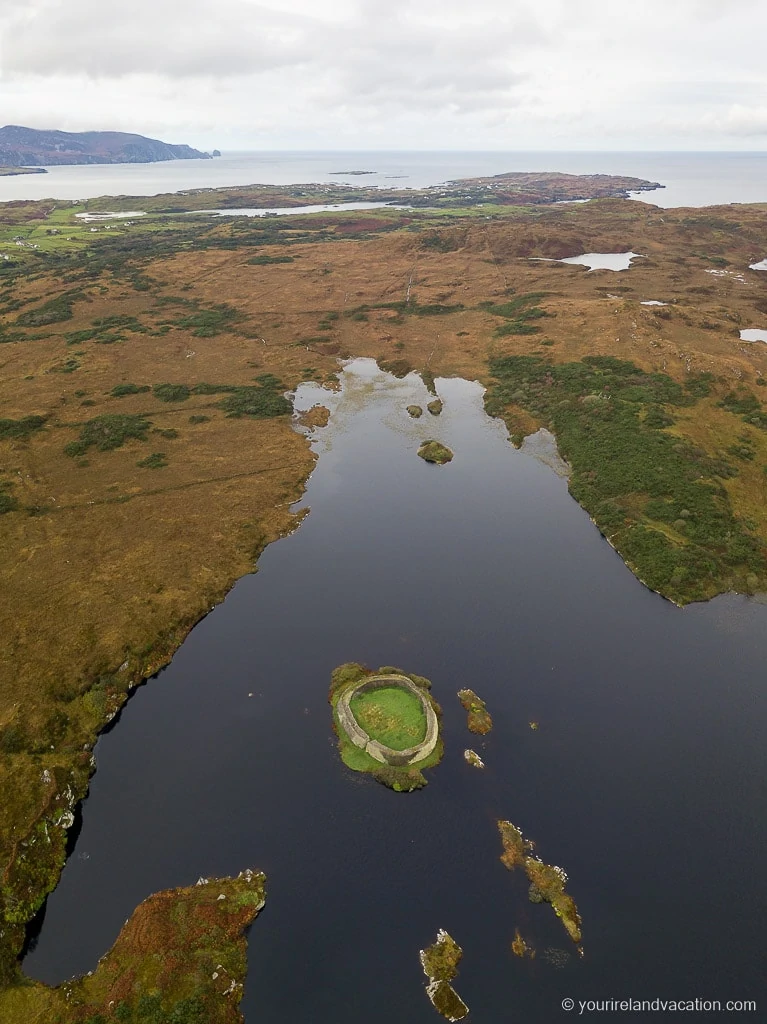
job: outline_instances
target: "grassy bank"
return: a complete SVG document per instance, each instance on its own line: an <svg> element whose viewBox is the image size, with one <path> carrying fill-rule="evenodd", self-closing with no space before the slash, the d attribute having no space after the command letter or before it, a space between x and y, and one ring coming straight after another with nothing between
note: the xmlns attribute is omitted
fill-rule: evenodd
<svg viewBox="0 0 767 1024"><path fill-rule="evenodd" d="M603 533L646 584L680 604L707 598L728 588L748 592L767 588L767 549L754 530L736 518L723 481L739 473L733 456L716 457L670 433L676 410L693 406L711 392L710 375L691 377L683 387L666 374L644 372L633 363L607 356L588 356L577 362L554 364L536 356L509 356L490 361L494 383L487 392L486 407L491 414L502 415L517 406L531 413L555 433L561 454L571 466L570 492L585 507Z"/></svg>
<svg viewBox="0 0 767 1024"><path fill-rule="evenodd" d="M0 992L0 1021L21 1022L25 1024L223 1024L241 1024L240 1003L246 971L246 931L265 904L265 875L247 870L235 878L202 880L196 886L157 893L143 902L124 925L114 945L92 973L52 988L31 981Z"/></svg>

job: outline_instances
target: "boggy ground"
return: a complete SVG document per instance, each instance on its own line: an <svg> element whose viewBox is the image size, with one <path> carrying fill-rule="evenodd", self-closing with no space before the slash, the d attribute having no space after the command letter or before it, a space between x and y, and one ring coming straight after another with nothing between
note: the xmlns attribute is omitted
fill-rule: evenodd
<svg viewBox="0 0 767 1024"><path fill-rule="evenodd" d="M115 1021L125 1024L236 1024L242 1019L239 1009L246 969L246 930L265 904L265 875L247 869L236 878L202 879L194 886L154 894L143 902L124 925L114 945L91 974L53 988L29 981L0 993L0 1020L37 1024L108 1024Z"/></svg>
<svg viewBox="0 0 767 1024"><path fill-rule="evenodd" d="M397 374L460 375L486 382L491 411L504 417L515 440L549 422L573 463L572 490L642 579L680 603L732 589L765 590L767 432L763 402L767 346L740 342L738 329L767 324L767 274L746 268L765 257L767 206L672 210L609 198L582 205L399 211L227 221L159 216L94 229L73 220L76 203L7 203L0 236L0 376L0 790L0 983L15 983L25 925L58 879L73 805L86 791L94 739L134 686L168 660L188 630L254 562L263 545L296 525L289 511L313 465L306 440L294 431L281 394L302 380L332 378L340 356L373 356ZM618 274L528 259L630 249L647 255ZM598 443L607 416L616 417L625 473L610 474ZM647 444L657 453L663 473L647 474Z"/></svg>

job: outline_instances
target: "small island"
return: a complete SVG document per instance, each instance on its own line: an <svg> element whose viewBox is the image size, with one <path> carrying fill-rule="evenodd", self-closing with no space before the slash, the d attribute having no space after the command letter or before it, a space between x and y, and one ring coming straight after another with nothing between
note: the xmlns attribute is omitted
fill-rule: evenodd
<svg viewBox="0 0 767 1024"><path fill-rule="evenodd" d="M419 448L417 453L420 458L429 463L443 465L453 460L453 452L446 446L433 439L424 441Z"/></svg>
<svg viewBox="0 0 767 1024"><path fill-rule="evenodd" d="M333 671L328 699L333 709L333 720L342 759L346 765L356 771L369 773L378 781L397 792L409 792L427 785L421 770L437 765L442 758L441 709L429 692L432 684L426 678L388 666L374 672L356 663L347 663Z"/></svg>
<svg viewBox="0 0 767 1024"><path fill-rule="evenodd" d="M466 749L463 756L466 762L471 766L476 768L483 769L485 765L479 754L472 749Z"/></svg>
<svg viewBox="0 0 767 1024"><path fill-rule="evenodd" d="M429 980L426 991L433 1005L444 1018L452 1022L461 1020L468 1015L469 1009L455 991L450 983L457 973L458 965L463 955L462 949L444 929L439 929L435 944L420 951L420 959L425 974Z"/></svg>
<svg viewBox="0 0 767 1024"><path fill-rule="evenodd" d="M407 411L410 416L415 419L420 418L423 414L423 408L417 404L407 405Z"/></svg>
<svg viewBox="0 0 767 1024"><path fill-rule="evenodd" d="M499 820L497 824L501 837L503 849L500 859L506 868L512 872L518 865L523 867L530 882L529 895L530 902L535 903L549 902L574 943L579 943L581 939L581 920L574 899L564 890L568 879L566 872L556 865L548 865L532 854L536 844L524 837L521 830L510 821Z"/></svg>
<svg viewBox="0 0 767 1024"><path fill-rule="evenodd" d="M471 689L463 689L458 692L458 697L462 705L467 712L467 727L473 734L486 735L492 728L492 718L487 710L485 702Z"/></svg>

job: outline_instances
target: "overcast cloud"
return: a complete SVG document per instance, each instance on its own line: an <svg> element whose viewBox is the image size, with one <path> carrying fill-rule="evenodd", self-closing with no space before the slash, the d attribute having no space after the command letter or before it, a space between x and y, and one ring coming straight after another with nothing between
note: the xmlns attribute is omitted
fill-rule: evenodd
<svg viewBox="0 0 767 1024"><path fill-rule="evenodd" d="M273 0L0 0L0 97L2 121L41 128L122 129L209 148L596 149L767 149L767 4L760 0L653 0L631 5L599 0Z"/></svg>

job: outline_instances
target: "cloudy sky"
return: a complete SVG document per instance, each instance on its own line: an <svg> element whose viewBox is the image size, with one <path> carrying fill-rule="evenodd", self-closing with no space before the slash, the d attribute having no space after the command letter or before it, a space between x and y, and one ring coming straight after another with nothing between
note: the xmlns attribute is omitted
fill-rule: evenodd
<svg viewBox="0 0 767 1024"><path fill-rule="evenodd" d="M205 148L238 149L767 149L767 4L762 0L641 0L632 4L611 0L95 0L0 0L0 122L76 131L95 128L134 131Z"/></svg>

